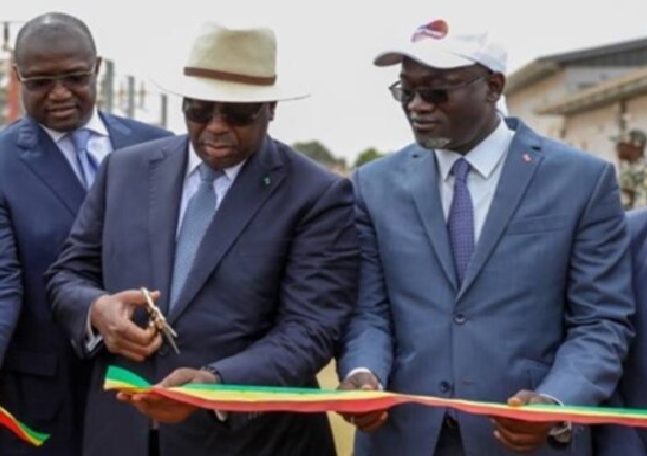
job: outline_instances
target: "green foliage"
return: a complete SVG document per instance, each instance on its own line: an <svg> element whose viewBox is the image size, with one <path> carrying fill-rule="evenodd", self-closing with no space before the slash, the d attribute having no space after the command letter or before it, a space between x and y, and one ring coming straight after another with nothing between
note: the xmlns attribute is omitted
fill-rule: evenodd
<svg viewBox="0 0 647 456"><path fill-rule="evenodd" d="M293 148L324 166L331 168L338 168L343 169L346 165L345 159L335 157L328 148L319 141L313 140L314 141L303 142L299 142L292 145Z"/></svg>
<svg viewBox="0 0 647 456"><path fill-rule="evenodd" d="M384 156L384 154L380 153L376 148L370 147L361 152L356 159L354 167L359 167L371 161Z"/></svg>

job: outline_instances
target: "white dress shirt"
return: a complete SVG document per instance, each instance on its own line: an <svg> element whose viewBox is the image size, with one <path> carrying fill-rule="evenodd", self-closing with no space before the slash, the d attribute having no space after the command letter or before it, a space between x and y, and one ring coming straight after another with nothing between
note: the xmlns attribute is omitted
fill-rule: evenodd
<svg viewBox="0 0 647 456"><path fill-rule="evenodd" d="M505 159L514 136L514 131L510 130L505 122L501 120L497 128L486 138L466 155L464 157L469 163L471 167L468 175L467 184L472 200L474 212L474 240L476 245L478 241L488 213L498 184ZM436 149L435 153L440 177L440 192L444 217L447 222L454 191L454 177L451 171L455 161L464 156L450 150L444 149Z"/></svg>
<svg viewBox="0 0 647 456"><path fill-rule="evenodd" d="M200 181L200 176L198 168L202 161L196 153L193 145L189 141L188 154L189 152L187 170L183 186L181 203L177 226L176 236L179 235L180 229L188 203L199 187ZM216 197L216 212L246 161L246 160L237 165L224 169L224 175L217 178L213 181L214 190Z"/></svg>
<svg viewBox="0 0 647 456"><path fill-rule="evenodd" d="M96 160L99 165L107 155L113 151L113 147L111 143L108 130L95 109L90 119L82 128L88 129L92 134L90 137L88 145L88 151ZM77 162L75 147L68 133L60 132L52 130L43 125L41 125L45 131L51 138L69 163L72 169L80 182L83 182Z"/></svg>

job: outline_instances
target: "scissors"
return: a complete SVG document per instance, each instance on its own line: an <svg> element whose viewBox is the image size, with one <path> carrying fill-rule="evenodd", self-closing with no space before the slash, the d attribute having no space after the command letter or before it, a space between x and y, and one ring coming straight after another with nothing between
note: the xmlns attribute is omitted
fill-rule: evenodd
<svg viewBox="0 0 647 456"><path fill-rule="evenodd" d="M140 290L142 292L147 304L147 308L150 318L150 325L155 327L162 335L177 354L181 353L175 341L177 337L177 333L169 324L159 308L155 304L147 288L142 286Z"/></svg>

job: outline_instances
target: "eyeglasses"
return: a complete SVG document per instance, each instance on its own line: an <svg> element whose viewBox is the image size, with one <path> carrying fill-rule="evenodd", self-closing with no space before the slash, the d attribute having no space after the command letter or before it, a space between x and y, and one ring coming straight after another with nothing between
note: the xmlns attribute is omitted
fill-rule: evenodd
<svg viewBox="0 0 647 456"><path fill-rule="evenodd" d="M489 74L484 74L459 84L450 87L438 88L425 88L411 89L402 87L402 81L397 81L388 87L394 99L397 101L407 105L415 99L417 93L424 102L434 104L439 104L447 102L449 99L449 92L467 87L477 81L485 78L489 76Z"/></svg>
<svg viewBox="0 0 647 456"><path fill-rule="evenodd" d="M196 103L191 100L185 99L183 103L183 111L185 116L188 121L201 124L208 124L213 121L216 115L220 116L221 120L231 126L246 126L252 124L260 115L265 103L230 103L202 102Z"/></svg>
<svg viewBox="0 0 647 456"><path fill-rule="evenodd" d="M86 88L90 83L92 77L96 74L97 64L94 64L92 70L74 72L55 76L44 76L24 77L16 67L17 78L27 90L34 91L51 91L59 80L63 86L69 90Z"/></svg>

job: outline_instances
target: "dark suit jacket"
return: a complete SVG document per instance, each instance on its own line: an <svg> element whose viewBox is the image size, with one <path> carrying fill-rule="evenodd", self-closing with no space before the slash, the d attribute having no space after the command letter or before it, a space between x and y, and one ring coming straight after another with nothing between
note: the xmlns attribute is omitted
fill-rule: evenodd
<svg viewBox="0 0 647 456"><path fill-rule="evenodd" d="M56 258L85 196L85 192L65 158L46 132L34 121L27 117L7 127L0 135L0 404L35 429L52 433L51 439L44 447L31 449L8 433L0 431L0 455L5 456L17 455L68 456L79 454L82 406L88 369L73 354L69 340L61 330L54 325L45 293L44 272ZM170 133L142 123L102 114L114 149L161 137Z"/></svg>
<svg viewBox="0 0 647 456"><path fill-rule="evenodd" d="M248 159L226 196L205 235L186 285L168 320L178 333L179 356L165 346L143 363L135 363L102 350L96 355L91 383L84 447L84 456L146 456L149 424L146 418L101 390L107 365L121 365L154 382L181 366L213 365L227 384L314 386L316 373L329 361L355 299L359 247L353 221L353 196L350 182L323 169L286 146L267 138L262 148ZM180 199L187 165L187 136L165 139L119 152L108 157L56 264L52 267L49 288L56 318L72 338L81 344L90 305L100 295L144 286L162 292L160 306L166 313ZM161 449L164 456L293 455L329 455L335 452L325 414L270 413L251 420L245 415L234 415L224 424L207 411L199 411L184 423L161 427Z"/></svg>
<svg viewBox="0 0 647 456"><path fill-rule="evenodd" d="M636 331L636 336L633 342L624 366L624 373L615 395L608 405L614 407L619 407L647 409L647 208L628 213L627 220L631 242L630 247L632 262L632 277L634 294L636 299L636 313L633 320ZM647 456L647 431L628 427L612 426L601 426L596 429L596 456L614 456L618 455L637 456Z"/></svg>

